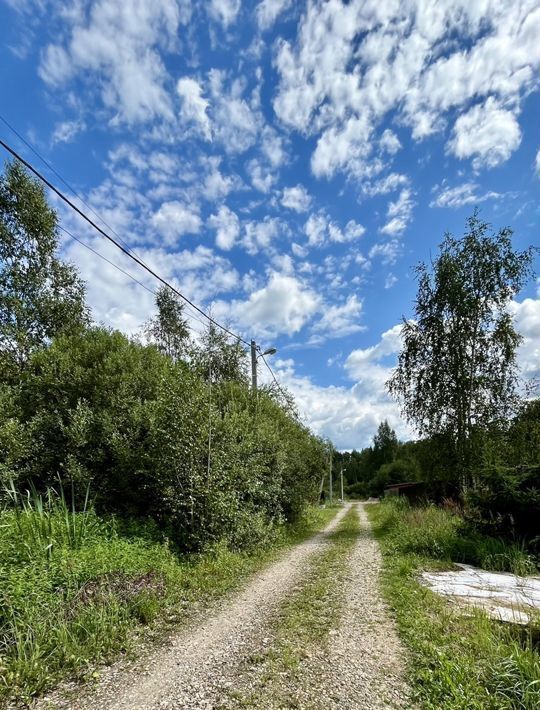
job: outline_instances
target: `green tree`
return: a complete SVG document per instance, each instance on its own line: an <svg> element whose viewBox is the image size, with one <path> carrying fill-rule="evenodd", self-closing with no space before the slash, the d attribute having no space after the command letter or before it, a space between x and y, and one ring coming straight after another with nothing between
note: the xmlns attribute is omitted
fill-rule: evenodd
<svg viewBox="0 0 540 710"><path fill-rule="evenodd" d="M455 453L456 473L460 486L469 485L475 434L494 422L508 417L515 403L516 379L515 351L520 339L514 327L508 308L511 299L523 286L531 274L532 249L520 252L513 249L510 228L504 228L495 234L476 212L468 220L466 233L460 240L447 233L430 271L424 262L416 267L418 286L414 320L403 320L403 346L397 367L388 383L389 391L401 402L403 415L415 425L421 435L446 435Z"/></svg>
<svg viewBox="0 0 540 710"><path fill-rule="evenodd" d="M43 187L31 177L19 162L7 163L0 181L0 365L6 379L14 377L26 363L31 352L58 334L72 331L88 322L88 314L85 304L85 288L74 267L61 261L56 255L58 244L58 220L55 211L48 205Z"/></svg>
<svg viewBox="0 0 540 710"><path fill-rule="evenodd" d="M382 465L392 463L396 457L398 449L398 440L394 430L393 430L385 419L379 426L376 434L373 439L372 456L372 464L374 469L378 470Z"/></svg>
<svg viewBox="0 0 540 710"><path fill-rule="evenodd" d="M144 331L148 338L157 345L160 352L172 358L175 362L185 357L190 343L190 336L188 324L183 315L184 311L184 305L172 290L163 285L157 292L155 300L157 311L156 316L149 320L145 326Z"/></svg>

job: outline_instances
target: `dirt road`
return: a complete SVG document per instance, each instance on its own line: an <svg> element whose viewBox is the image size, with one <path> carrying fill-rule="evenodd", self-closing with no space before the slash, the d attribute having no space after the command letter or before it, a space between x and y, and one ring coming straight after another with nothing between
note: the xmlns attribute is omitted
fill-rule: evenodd
<svg viewBox="0 0 540 710"><path fill-rule="evenodd" d="M203 624L180 631L170 643L128 670L113 668L105 672L95 691L75 699L50 703L41 707L101 710L157 710L219 708L226 696L230 707L231 690L239 680L239 668L270 640L272 620L281 601L300 586L311 559L329 543L329 536L349 509L349 503L336 516L324 531L292 549L281 559L254 577L248 585L232 599L225 600ZM330 653L314 652L303 670L303 681L294 708L363 708L406 707L407 689L403 681L403 652L387 610L380 597L377 580L381 562L377 544L371 535L363 505L357 508L363 525L362 532L350 557L343 613L338 628L332 631ZM266 708L274 707L269 699L261 702Z"/></svg>

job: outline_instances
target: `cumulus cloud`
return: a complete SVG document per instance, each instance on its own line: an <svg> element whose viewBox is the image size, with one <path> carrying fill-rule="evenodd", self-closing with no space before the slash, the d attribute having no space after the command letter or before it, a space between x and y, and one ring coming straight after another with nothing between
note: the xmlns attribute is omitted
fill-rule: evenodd
<svg viewBox="0 0 540 710"><path fill-rule="evenodd" d="M181 236L188 233L197 233L201 230L202 222L199 213L193 209L178 201L164 202L157 211L151 216L151 225L164 237L167 244L174 244L177 239Z"/></svg>
<svg viewBox="0 0 540 710"><path fill-rule="evenodd" d="M216 230L216 246L224 250L230 250L234 245L240 233L240 223L237 215L225 205L222 205L216 214L211 215L208 221L208 225L212 228Z"/></svg>
<svg viewBox="0 0 540 710"><path fill-rule="evenodd" d="M360 179L371 178L387 166L374 151L373 132L388 119L409 127L415 140L445 129L449 118L458 114L450 147L457 156L474 160L475 166L492 166L504 161L519 144L520 136L517 114L520 99L539 84L540 56L540 9L535 2L520 3L500 2L465 3L460 0L436 3L408 2L366 3L362 0L310 2L299 24L296 40L279 40L275 63L281 80L274 101L274 110L284 124L305 135L318 136L311 163L313 174L329 178L339 171ZM399 146L395 136L385 131L379 144L389 161Z"/></svg>
<svg viewBox="0 0 540 710"><path fill-rule="evenodd" d="M196 80L189 77L183 77L177 81L177 92L181 99L181 104L180 115L183 121L188 124L194 124L201 133L207 140L211 140L212 135L210 121L207 114L208 102L203 96L203 91L201 86Z"/></svg>
<svg viewBox="0 0 540 710"><path fill-rule="evenodd" d="M527 298L520 302L515 300L511 305L511 309L517 331L522 335L523 339L519 347L517 360L522 376L525 381L540 379L540 281L537 298Z"/></svg>
<svg viewBox="0 0 540 710"><path fill-rule="evenodd" d="M503 195L494 191L478 192L480 186L476 183L468 182L454 187L446 187L442 189L434 200L430 203L430 207L443 207L458 208L465 205L472 204L476 205L487 200L494 199L501 199Z"/></svg>
<svg viewBox="0 0 540 710"><path fill-rule="evenodd" d="M295 364L292 359L284 360L277 359L273 364L280 382L292 392L301 415L306 423L320 436L329 437L338 449L360 449L371 444L373 436L382 420L387 419L400 438L405 439L410 438L411 432L401 419L396 405L382 392L370 387L366 388L361 384L349 387L341 386L332 386L324 387L316 384L311 377L302 376L295 372ZM266 374L261 369L261 379L265 382ZM370 395L365 390L370 389Z"/></svg>
<svg viewBox="0 0 540 710"><path fill-rule="evenodd" d="M244 83L239 80L228 82L226 72L212 68L209 75L210 86L213 102L212 114L214 135L220 142L227 153L242 153L255 144L262 124L262 119L257 108L251 106L243 94L245 89Z"/></svg>
<svg viewBox="0 0 540 710"><path fill-rule="evenodd" d="M269 29L275 22L278 16L292 4L292 0L263 0L257 5L256 12L259 27L262 31Z"/></svg>
<svg viewBox="0 0 540 710"><path fill-rule="evenodd" d="M241 0L211 0L208 4L208 12L211 17L226 28L235 21L241 6Z"/></svg>
<svg viewBox="0 0 540 710"><path fill-rule="evenodd" d="M310 344L315 344L320 343L329 338L334 338L343 337L365 329L363 325L358 322L362 311L362 303L358 298L356 294L351 294L344 303L338 304L326 305L323 309L322 317L315 323L312 330L314 334L310 339Z"/></svg>
<svg viewBox="0 0 540 710"><path fill-rule="evenodd" d="M133 123L159 118L172 119L174 115L171 100L165 85L169 77L159 52L175 46L180 25L188 23L191 12L189 3L166 0L155 0L150 3L142 3L137 0L125 0L121 3L110 0L96 0L87 12L77 11L59 13L66 26L66 41L48 45L42 55L39 70L40 77L51 87L62 87L75 77L80 77L88 83L92 90L98 86L104 105L115 113L115 120Z"/></svg>
<svg viewBox="0 0 540 710"><path fill-rule="evenodd" d="M387 221L380 231L384 234L391 236L395 236L404 232L411 218L414 204L412 197L412 191L407 188L402 190L397 200L390 202L387 211Z"/></svg>
<svg viewBox="0 0 540 710"><path fill-rule="evenodd" d="M370 259L377 257L381 258L383 264L390 265L395 263L401 252L401 244L397 239L393 239L390 241L376 244L372 246L368 254Z"/></svg>
<svg viewBox="0 0 540 710"><path fill-rule="evenodd" d="M473 166L477 169L483 167L492 168L506 161L519 146L521 141L521 132L514 112L501 107L499 103L491 97L484 104L474 106L466 113L458 117L454 127L453 135L448 145L449 150L459 158L473 158Z"/></svg>
<svg viewBox="0 0 540 710"><path fill-rule="evenodd" d="M311 204L311 197L304 186L299 184L294 187L284 188L281 199L281 204L286 207L300 213L308 210Z"/></svg>
<svg viewBox="0 0 540 710"><path fill-rule="evenodd" d="M75 121L62 121L55 126L51 140L52 145L59 143L68 143L74 140L77 135L86 129L85 123L80 120Z"/></svg>
<svg viewBox="0 0 540 710"><path fill-rule="evenodd" d="M248 253L255 254L262 250L266 249L270 246L272 241L278 236L280 229L280 225L279 220L266 216L263 221L258 221L252 220L245 223L244 228L244 234L243 243Z"/></svg>
<svg viewBox="0 0 540 710"><path fill-rule="evenodd" d="M319 296L294 276L273 272L265 286L251 293L247 301L233 303L232 310L236 317L242 324L267 335L275 335L282 333L292 335L298 332L307 323L317 310L319 302Z"/></svg>
<svg viewBox="0 0 540 710"><path fill-rule="evenodd" d="M386 129L383 133L380 139L379 144L383 151L392 155L399 151L402 146L396 134L390 129Z"/></svg>
<svg viewBox="0 0 540 710"><path fill-rule="evenodd" d="M363 236L366 230L364 226L352 220L348 221L343 230L335 222L331 221L323 210L310 216L304 226L304 231L308 238L308 244L311 246L320 246L328 241L338 243L352 242Z"/></svg>

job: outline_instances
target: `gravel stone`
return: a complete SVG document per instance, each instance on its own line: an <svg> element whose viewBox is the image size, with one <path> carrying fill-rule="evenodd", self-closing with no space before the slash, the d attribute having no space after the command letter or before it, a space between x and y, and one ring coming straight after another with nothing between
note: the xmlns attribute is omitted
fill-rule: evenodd
<svg viewBox="0 0 540 710"><path fill-rule="evenodd" d="M144 663L126 668L105 669L94 691L90 693L82 689L76 698L72 689L70 698L61 699L53 694L39 703L36 707L77 710L170 710L182 709L207 710L218 707L220 699L234 683L235 672L239 664L264 645L262 640L268 636L269 622L280 602L302 578L308 559L327 543L328 535L333 531L351 506L346 504L322 532L295 547L281 559L254 577L245 589L216 608L207 620L179 632L169 644L144 659Z"/></svg>

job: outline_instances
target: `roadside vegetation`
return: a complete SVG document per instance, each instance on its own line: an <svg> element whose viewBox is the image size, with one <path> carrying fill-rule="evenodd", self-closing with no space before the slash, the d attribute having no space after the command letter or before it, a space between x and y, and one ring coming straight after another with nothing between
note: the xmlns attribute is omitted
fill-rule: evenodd
<svg viewBox="0 0 540 710"><path fill-rule="evenodd" d="M383 591L396 616L400 633L410 652L410 680L417 701L422 708L457 710L481 709L508 710L519 708L530 710L540 707L540 656L538 652L540 637L540 620L526 628L491 620L480 610L455 610L442 598L422 586L417 578L421 570L447 569L453 562L471 562L489 569L525 574L535 570L534 562L520 546L478 535L454 512L431 506L412 507L400 500L389 500L369 508L369 514L384 556Z"/></svg>
<svg viewBox="0 0 540 710"><path fill-rule="evenodd" d="M300 695L310 692L302 673L302 663L320 648L329 642L329 631L335 627L344 603L343 592L351 549L357 543L360 532L360 523L356 509L352 507L329 538L327 548L311 560L308 573L299 590L286 597L281 605L272 629L268 645L255 657L250 658L244 677L240 676L240 687L230 691L230 695L235 707L295 707ZM242 680L246 681L246 688L242 690Z"/></svg>
<svg viewBox="0 0 540 710"><path fill-rule="evenodd" d="M267 563L287 546L305 539L326 524L336 512L335 508L308 508L293 525L277 528L268 546L247 551L232 550L223 544L203 554L181 555L167 540L161 540L154 524L131 521L129 525L112 517L102 518L90 509L74 512L63 497L50 489L45 496L25 496L0 514L0 638L2 653L0 660L0 704L10 698L26 701L66 677L93 678L99 676L99 664L131 650L144 627L159 635L192 616L212 600L234 589L251 573Z"/></svg>
<svg viewBox="0 0 540 710"><path fill-rule="evenodd" d="M155 312L133 338L94 323L85 298L86 287L73 266L59 258L60 224L40 185L16 162L7 164L0 180L0 699L12 694L27 699L68 674L83 675L128 647L132 629L159 616L175 620L209 597L225 592L282 546L321 525L328 512L306 520L306 511L317 501L321 472L327 465L329 448L300 421L291 396L280 388L260 386L257 396L251 391L243 345L213 324L193 332L181 300L166 286L156 292Z"/></svg>

